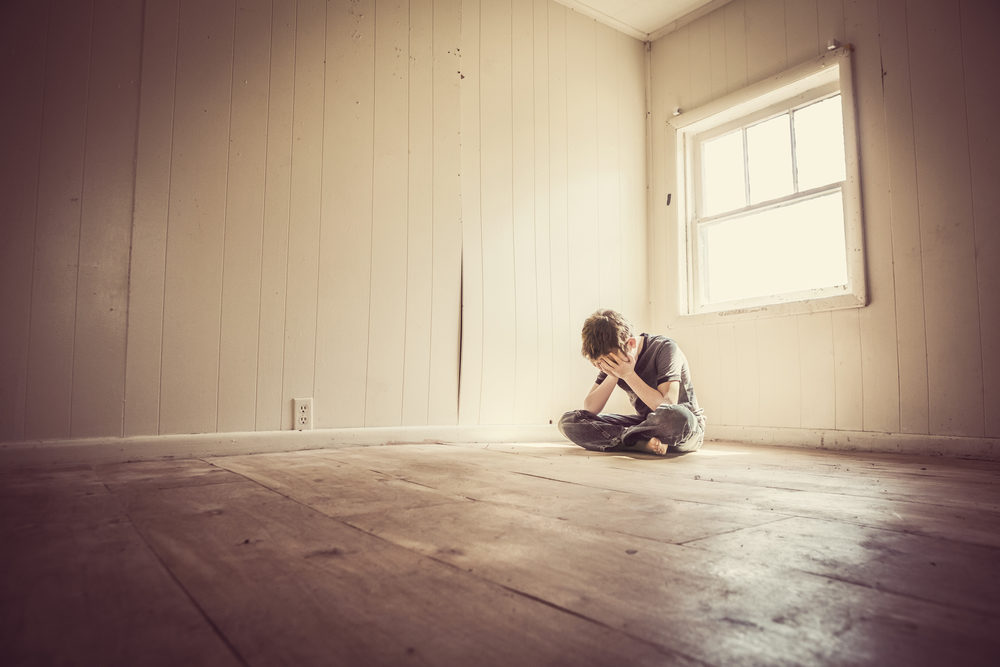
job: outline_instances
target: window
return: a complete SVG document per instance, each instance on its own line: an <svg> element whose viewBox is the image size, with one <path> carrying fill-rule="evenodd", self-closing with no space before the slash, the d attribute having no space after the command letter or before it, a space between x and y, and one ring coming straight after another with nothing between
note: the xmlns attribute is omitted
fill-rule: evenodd
<svg viewBox="0 0 1000 667"><path fill-rule="evenodd" d="M853 95L850 84L849 47L830 51L818 60L722 98L705 107L678 115L671 124L676 131L681 235L683 315L715 317L752 311L787 313L862 306L866 301L861 233L861 217Z"/></svg>

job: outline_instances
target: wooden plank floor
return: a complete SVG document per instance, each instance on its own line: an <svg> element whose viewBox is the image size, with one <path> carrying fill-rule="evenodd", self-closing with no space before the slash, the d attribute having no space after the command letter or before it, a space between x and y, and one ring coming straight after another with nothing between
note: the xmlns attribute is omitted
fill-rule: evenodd
<svg viewBox="0 0 1000 667"><path fill-rule="evenodd" d="M662 459L640 455L595 454L564 445L391 445L224 457L0 472L0 665L572 665L765 664L992 665L1000 662L1000 462L841 453L712 443L699 453Z"/></svg>

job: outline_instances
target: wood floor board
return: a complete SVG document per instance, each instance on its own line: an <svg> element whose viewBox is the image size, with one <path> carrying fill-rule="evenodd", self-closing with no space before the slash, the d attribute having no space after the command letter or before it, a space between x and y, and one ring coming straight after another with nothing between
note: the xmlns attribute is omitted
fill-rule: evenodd
<svg viewBox="0 0 1000 667"><path fill-rule="evenodd" d="M88 468L43 470L32 475L21 472L14 480L4 474L0 490L0 663L19 666L69 664L118 665L241 664L135 531L118 502Z"/></svg>
<svg viewBox="0 0 1000 667"><path fill-rule="evenodd" d="M352 525L532 596L645 637L711 664L784 664L849 663L940 664L972 656L995 655L1000 647L995 633L1000 629L1000 618L968 612L952 614L936 605L783 567L765 565L740 557L592 530L490 503L473 503L467 506L448 505L352 517Z"/></svg>
<svg viewBox="0 0 1000 667"><path fill-rule="evenodd" d="M419 464L397 460L391 455L370 461L371 470L339 461L339 451L326 455L311 455L305 463L284 463L297 455L272 455L213 459L213 463L244 475L263 485L335 517L456 502L483 501L516 506L525 511L596 528L670 542L679 543L773 521L777 518L773 512L675 500L654 495L612 490L604 490L522 473L435 458L437 453L423 457Z"/></svg>
<svg viewBox="0 0 1000 667"><path fill-rule="evenodd" d="M127 488L133 491L140 488L161 488L224 483L232 480L219 468L199 459L184 459L180 460L145 461L120 464L109 464L99 465L94 468L102 483L107 485L110 490L114 491Z"/></svg>
<svg viewBox="0 0 1000 667"><path fill-rule="evenodd" d="M639 664L686 663L684 656L519 594L448 565L360 531L234 473L227 473L232 483L161 488L120 489L132 519L168 567L246 660L256 664L334 665L397 665L405 661L425 665L557 664L604 665L612 661Z"/></svg>
<svg viewBox="0 0 1000 667"><path fill-rule="evenodd" d="M319 510L331 517L349 516L353 514L416 507L457 501L454 497L419 483L380 473L367 467L314 456L301 456L295 453L210 458L210 464L250 479L259 484Z"/></svg>
<svg viewBox="0 0 1000 667"><path fill-rule="evenodd" d="M995 510L1000 499L1000 481L982 484L975 494L959 485L944 488L933 479L915 480L888 474L876 484L866 479L858 481L852 472L864 466L864 458L856 462L835 455L833 465L843 466L832 474L825 470L822 477L804 470L801 479L778 472L758 472L758 455L765 461L781 455L794 467L800 452L783 448L742 447L725 456L711 454L711 450L669 459L635 455L555 454L548 457L518 456L472 448L453 454L430 445L402 445L385 448L371 464L383 473L402 475L433 487L444 484L455 487L482 476L484 470L503 470L581 486L585 494L611 491L635 494L656 499L699 503L729 510L729 517L754 516L746 525L765 523L770 517L798 516L840 521L991 546L1000 546L1000 511ZM330 450L325 456L338 460L359 461L370 456L360 449ZM498 494L490 495L489 485L480 480L474 496L500 501L506 489L500 482ZM530 501L511 491L510 498L522 504Z"/></svg>
<svg viewBox="0 0 1000 667"><path fill-rule="evenodd" d="M840 522L796 517L689 542L686 546L742 557L769 567L780 566L827 576L881 590L994 616L1000 609L1000 547L988 547Z"/></svg>

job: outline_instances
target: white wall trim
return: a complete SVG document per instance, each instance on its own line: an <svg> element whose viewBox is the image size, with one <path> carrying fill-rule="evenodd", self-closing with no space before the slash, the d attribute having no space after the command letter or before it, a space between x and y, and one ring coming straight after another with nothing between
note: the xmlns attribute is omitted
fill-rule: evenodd
<svg viewBox="0 0 1000 667"><path fill-rule="evenodd" d="M972 458L992 460L1000 460L1000 438L988 438L854 431L788 428L709 425L706 434L708 440L727 441L756 444L801 447L826 450L891 453Z"/></svg>
<svg viewBox="0 0 1000 667"><path fill-rule="evenodd" d="M321 429L308 431L285 431L139 436L123 438L95 438L64 440L35 440L0 444L0 468L23 467L57 464L65 465L110 463L171 458L191 458L386 444L421 443L565 442L555 425L499 425L495 426L440 426Z"/></svg>

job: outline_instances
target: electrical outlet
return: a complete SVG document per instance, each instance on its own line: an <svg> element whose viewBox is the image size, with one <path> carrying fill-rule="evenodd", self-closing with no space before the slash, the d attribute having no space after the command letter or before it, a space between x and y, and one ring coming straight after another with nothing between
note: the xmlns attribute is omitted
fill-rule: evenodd
<svg viewBox="0 0 1000 667"><path fill-rule="evenodd" d="M293 400L293 428L296 430L311 430L313 427L313 398L299 398Z"/></svg>

